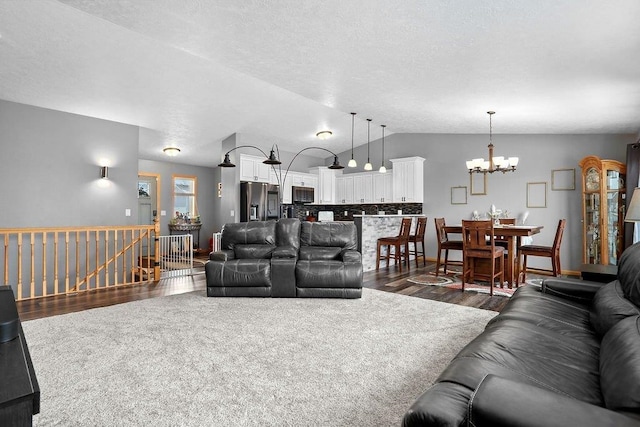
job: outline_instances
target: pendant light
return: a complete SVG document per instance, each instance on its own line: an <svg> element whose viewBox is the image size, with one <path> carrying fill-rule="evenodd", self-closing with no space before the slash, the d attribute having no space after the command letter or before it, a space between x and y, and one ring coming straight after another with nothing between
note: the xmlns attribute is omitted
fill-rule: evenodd
<svg viewBox="0 0 640 427"><path fill-rule="evenodd" d="M515 171L520 159L515 157L494 156L494 146L492 142L492 116L496 113L493 111L488 111L489 119L489 143L488 147L489 155L488 160L485 161L483 158L477 158L466 161L466 166L470 174L475 173L480 173L484 174L498 172L498 171L503 173Z"/></svg>
<svg viewBox="0 0 640 427"><path fill-rule="evenodd" d="M370 162L370 154L369 156L370 150L369 151L370 145L370 123L373 119L367 119L367 147L367 162L364 166L364 171L368 171L372 170L372 165Z"/></svg>
<svg viewBox="0 0 640 427"><path fill-rule="evenodd" d="M384 164L384 160L385 134L385 129L386 125L381 125L382 129L382 157L381 166L379 169L379 173L386 173L386 168Z"/></svg>
<svg viewBox="0 0 640 427"><path fill-rule="evenodd" d="M352 123L351 148L351 152L352 156L350 161L348 163L348 167L352 168L357 167L357 163L355 159L354 158L354 120L356 113L353 112L349 114L353 115L352 116Z"/></svg>

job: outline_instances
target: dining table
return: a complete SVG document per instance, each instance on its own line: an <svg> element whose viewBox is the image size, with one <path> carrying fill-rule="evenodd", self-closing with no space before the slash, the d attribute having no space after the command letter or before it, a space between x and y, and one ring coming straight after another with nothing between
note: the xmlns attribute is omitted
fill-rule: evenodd
<svg viewBox="0 0 640 427"><path fill-rule="evenodd" d="M496 224L494 227L494 234L504 237L507 242L507 256L505 260L506 273L505 278L509 288L512 288L513 284L518 285L519 269L519 257L517 252L522 237L538 234L543 228L543 226L535 225L520 225ZM448 225L445 228L447 233L458 234L462 234L462 224Z"/></svg>

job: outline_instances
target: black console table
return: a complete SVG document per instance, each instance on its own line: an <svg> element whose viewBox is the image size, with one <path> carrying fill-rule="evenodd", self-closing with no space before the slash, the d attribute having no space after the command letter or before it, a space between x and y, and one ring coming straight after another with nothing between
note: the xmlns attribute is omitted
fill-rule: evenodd
<svg viewBox="0 0 640 427"><path fill-rule="evenodd" d="M617 278L617 265L586 264L581 264L581 279L586 280L604 283L609 283Z"/></svg>
<svg viewBox="0 0 640 427"><path fill-rule="evenodd" d="M32 416L40 412L40 390L16 308L14 294L9 286L0 286L0 379L0 422L0 426L32 426Z"/></svg>

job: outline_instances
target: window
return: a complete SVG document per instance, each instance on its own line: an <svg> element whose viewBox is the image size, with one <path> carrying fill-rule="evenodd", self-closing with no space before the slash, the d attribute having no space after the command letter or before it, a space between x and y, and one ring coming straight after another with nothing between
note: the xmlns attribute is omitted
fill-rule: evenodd
<svg viewBox="0 0 640 427"><path fill-rule="evenodd" d="M173 197L174 215L177 217L185 216L192 217L198 216L196 199L197 193L197 177L193 176L185 176L173 175Z"/></svg>

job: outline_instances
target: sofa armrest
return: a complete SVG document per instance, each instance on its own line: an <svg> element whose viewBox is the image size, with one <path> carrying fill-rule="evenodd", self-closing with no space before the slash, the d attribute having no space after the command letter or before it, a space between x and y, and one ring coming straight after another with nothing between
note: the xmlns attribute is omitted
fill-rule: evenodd
<svg viewBox="0 0 640 427"><path fill-rule="evenodd" d="M562 278L554 277L554 278L543 279L541 292L552 295L581 302L590 302L595 294L601 287L605 285L604 283L590 281L572 278Z"/></svg>
<svg viewBox="0 0 640 427"><path fill-rule="evenodd" d="M230 250L220 250L222 251L211 252L209 256L209 260L214 261L227 261L235 258L234 251Z"/></svg>
<svg viewBox="0 0 640 427"><path fill-rule="evenodd" d="M340 254L340 259L345 263L361 263L362 261L361 253L355 250L342 250Z"/></svg>
<svg viewBox="0 0 640 427"><path fill-rule="evenodd" d="M276 248L272 253L272 258L297 258L298 254L298 250L297 248L293 246L288 245L286 246L282 246L276 247Z"/></svg>
<svg viewBox="0 0 640 427"><path fill-rule="evenodd" d="M468 411L469 424L478 427L486 426L497 427L510 427L516 425L522 427L608 426L625 427L638 426L638 420L626 416L611 410L591 404L532 385L503 378L493 375L487 375L482 381L470 399Z"/></svg>

